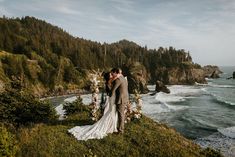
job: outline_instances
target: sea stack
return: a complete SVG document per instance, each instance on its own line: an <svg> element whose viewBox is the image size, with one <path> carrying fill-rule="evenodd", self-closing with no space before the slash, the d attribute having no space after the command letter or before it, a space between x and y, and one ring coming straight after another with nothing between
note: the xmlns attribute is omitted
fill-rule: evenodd
<svg viewBox="0 0 235 157"><path fill-rule="evenodd" d="M156 80L156 84L155 91L158 92L170 93L170 91L164 84L164 83L158 80L157 82Z"/></svg>
<svg viewBox="0 0 235 157"><path fill-rule="evenodd" d="M219 73L216 69L211 75L210 78L220 78Z"/></svg>
<svg viewBox="0 0 235 157"><path fill-rule="evenodd" d="M233 79L235 79L235 70L233 73Z"/></svg>
<svg viewBox="0 0 235 157"><path fill-rule="evenodd" d="M219 78L220 76L218 75L222 73L222 72L219 68L218 66L206 65L208 66L204 66L203 68L205 76L205 77L210 78Z"/></svg>

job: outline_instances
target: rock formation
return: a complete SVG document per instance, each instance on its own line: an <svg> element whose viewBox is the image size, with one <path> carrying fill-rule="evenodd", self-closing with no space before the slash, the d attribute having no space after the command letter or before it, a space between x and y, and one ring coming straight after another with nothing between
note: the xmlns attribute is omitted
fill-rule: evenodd
<svg viewBox="0 0 235 157"><path fill-rule="evenodd" d="M208 66L204 66L203 68L205 75L205 77L210 78L219 78L219 74L223 73L222 72L219 68L218 66L206 65Z"/></svg>
<svg viewBox="0 0 235 157"><path fill-rule="evenodd" d="M211 74L210 78L220 78L219 74L217 70L216 70Z"/></svg>
<svg viewBox="0 0 235 157"><path fill-rule="evenodd" d="M136 89L141 93L148 93L147 82L148 78L147 77L147 72L144 66L138 62L133 62L135 63L129 63L125 65L122 67L123 75L126 76L127 76L128 82L128 88L130 93L134 93L135 88Z"/></svg>
<svg viewBox="0 0 235 157"><path fill-rule="evenodd" d="M158 80L157 82L156 80L156 84L155 91L158 92L170 93L170 90L162 83L164 82L162 82Z"/></svg>
<svg viewBox="0 0 235 157"><path fill-rule="evenodd" d="M227 79L235 79L235 72L234 70L233 75L234 76L226 78Z"/></svg>
<svg viewBox="0 0 235 157"><path fill-rule="evenodd" d="M157 78L155 79L160 80L165 84L192 84L190 85L197 83L195 82L202 83L206 83L204 72L202 69L198 68L193 68L195 67L189 68L174 67L170 68L162 67L163 68L156 69L156 73L155 71Z"/></svg>

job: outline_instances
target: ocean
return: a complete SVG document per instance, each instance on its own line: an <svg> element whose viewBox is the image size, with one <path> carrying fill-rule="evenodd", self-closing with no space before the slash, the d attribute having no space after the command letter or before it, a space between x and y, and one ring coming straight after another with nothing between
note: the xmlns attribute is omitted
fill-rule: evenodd
<svg viewBox="0 0 235 157"><path fill-rule="evenodd" d="M181 85L176 85L168 86L171 92L170 94L160 93L154 96L147 94L142 96L144 104L143 106L143 110L146 115L159 122L165 123L174 128L184 136L195 141L197 143L203 147L211 147L222 152L226 157L235 157L235 79L225 79L232 76L233 71L235 71L235 67L219 67L224 73L217 79L207 79L208 84L201 84L197 83L193 86ZM147 86L152 91L154 90L155 86Z"/></svg>
<svg viewBox="0 0 235 157"><path fill-rule="evenodd" d="M235 79L225 79L232 76L233 71L235 71L235 67L219 67L224 73L217 79L207 79L208 84L201 84L197 83L193 86L185 85L174 85L168 86L171 92L170 94L160 92L153 96L149 94L142 94L143 106L143 113L157 122L164 123L175 129L184 136L192 140L203 147L211 147L222 152L227 157L235 157L235 86ZM91 100L91 94L87 95L81 95L85 104L89 104ZM154 85L149 85L150 93L154 91L155 87ZM73 101L75 97L65 98L65 101ZM61 104L56 109L61 112Z"/></svg>

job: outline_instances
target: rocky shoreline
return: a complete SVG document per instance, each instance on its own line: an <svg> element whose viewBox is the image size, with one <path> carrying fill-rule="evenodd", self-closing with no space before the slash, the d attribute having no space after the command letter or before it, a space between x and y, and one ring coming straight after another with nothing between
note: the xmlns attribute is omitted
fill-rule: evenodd
<svg viewBox="0 0 235 157"><path fill-rule="evenodd" d="M148 92L147 88L147 84L149 84L149 80L154 80L156 81L150 83L152 84L156 84L156 92L162 91L168 93L167 89L163 87L166 85L193 85L197 83L206 84L207 84L206 78L219 78L219 76L222 72L219 68L218 66L207 65L207 66L202 67L198 67L190 65L191 66L183 67L177 67L179 66L169 68L163 67L156 69L155 74L156 72L156 78L149 78L149 74L147 74L146 70L144 67L138 68L140 69L139 72L133 71L137 69L138 69L137 66L132 66L132 70L131 68L127 69L129 70L126 74L128 79L130 91L134 91L132 90L137 89L143 94Z"/></svg>

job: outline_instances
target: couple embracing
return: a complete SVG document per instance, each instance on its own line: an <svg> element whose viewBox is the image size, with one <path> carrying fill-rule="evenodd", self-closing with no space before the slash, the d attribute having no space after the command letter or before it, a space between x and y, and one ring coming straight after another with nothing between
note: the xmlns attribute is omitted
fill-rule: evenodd
<svg viewBox="0 0 235 157"><path fill-rule="evenodd" d="M110 72L104 74L104 76L106 87L107 96L105 104L105 107L103 115L100 120L95 123L92 125L81 126L77 126L68 130L68 132L72 134L78 140L99 139L103 138L104 137L109 133L117 132L119 133L123 133L124 131L125 115L125 108L126 106L129 102L128 85L127 81L122 74L121 69L117 68L113 68Z"/></svg>

